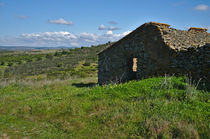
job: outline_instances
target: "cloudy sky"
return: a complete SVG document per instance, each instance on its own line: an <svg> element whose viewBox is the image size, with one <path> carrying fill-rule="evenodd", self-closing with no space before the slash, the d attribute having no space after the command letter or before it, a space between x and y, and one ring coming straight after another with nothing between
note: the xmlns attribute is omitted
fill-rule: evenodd
<svg viewBox="0 0 210 139"><path fill-rule="evenodd" d="M128 34L128 33L144 23L152 21L170 24L172 27L185 30L189 27L201 27L210 28L210 0L0 0L0 46L50 46L48 47L60 46L77 47L94 45L108 42L109 41L116 41Z"/></svg>

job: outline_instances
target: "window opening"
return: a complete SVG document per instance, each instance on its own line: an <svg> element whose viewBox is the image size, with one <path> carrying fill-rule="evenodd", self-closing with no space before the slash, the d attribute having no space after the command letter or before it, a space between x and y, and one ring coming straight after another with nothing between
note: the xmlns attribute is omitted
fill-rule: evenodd
<svg viewBox="0 0 210 139"><path fill-rule="evenodd" d="M133 72L137 72L137 58L133 58L133 67L132 68Z"/></svg>

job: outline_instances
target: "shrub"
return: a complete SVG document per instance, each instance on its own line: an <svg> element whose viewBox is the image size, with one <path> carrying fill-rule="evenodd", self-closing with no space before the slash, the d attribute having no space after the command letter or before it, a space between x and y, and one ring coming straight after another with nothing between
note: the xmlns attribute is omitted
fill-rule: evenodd
<svg viewBox="0 0 210 139"><path fill-rule="evenodd" d="M90 66L90 63L88 62L86 62L82 65L85 66Z"/></svg>
<svg viewBox="0 0 210 139"><path fill-rule="evenodd" d="M5 63L6 62L2 61L1 60L0 65L5 65Z"/></svg>
<svg viewBox="0 0 210 139"><path fill-rule="evenodd" d="M64 64L63 63L59 63L58 62L57 67L63 67Z"/></svg>
<svg viewBox="0 0 210 139"><path fill-rule="evenodd" d="M65 55L69 53L65 50L64 50L60 53L63 55Z"/></svg>
<svg viewBox="0 0 210 139"><path fill-rule="evenodd" d="M9 61L8 66L13 66L15 64L11 62L10 63Z"/></svg>
<svg viewBox="0 0 210 139"><path fill-rule="evenodd" d="M47 54L46 57L48 59L53 59L53 56L51 54Z"/></svg>

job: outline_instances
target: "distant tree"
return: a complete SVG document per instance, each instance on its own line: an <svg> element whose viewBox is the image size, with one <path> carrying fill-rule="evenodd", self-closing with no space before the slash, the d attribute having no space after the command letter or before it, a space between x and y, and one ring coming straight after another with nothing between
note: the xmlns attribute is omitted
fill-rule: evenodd
<svg viewBox="0 0 210 139"><path fill-rule="evenodd" d="M57 67L61 67L65 64L62 63L59 63L58 62Z"/></svg>
<svg viewBox="0 0 210 139"><path fill-rule="evenodd" d="M55 52L54 56L61 56L61 53L57 51L58 52Z"/></svg>
<svg viewBox="0 0 210 139"><path fill-rule="evenodd" d="M37 61L41 61L42 59L42 57L38 57L37 60Z"/></svg>
<svg viewBox="0 0 210 139"><path fill-rule="evenodd" d="M49 54L47 54L46 57L48 59L53 59L53 56Z"/></svg>
<svg viewBox="0 0 210 139"><path fill-rule="evenodd" d="M65 55L69 53L65 50L64 49L61 53L63 54L61 55Z"/></svg>
<svg viewBox="0 0 210 139"><path fill-rule="evenodd" d="M27 59L27 62L33 62L33 60L31 59Z"/></svg>
<svg viewBox="0 0 210 139"><path fill-rule="evenodd" d="M13 66L14 63L10 62L9 61L8 66Z"/></svg>
<svg viewBox="0 0 210 139"><path fill-rule="evenodd" d="M86 62L82 65L85 66L90 66L90 62Z"/></svg>
<svg viewBox="0 0 210 139"><path fill-rule="evenodd" d="M22 61L21 60L16 63L21 64L24 62Z"/></svg>
<svg viewBox="0 0 210 139"><path fill-rule="evenodd" d="M0 65L4 65L5 63L6 62L2 61L1 60Z"/></svg>

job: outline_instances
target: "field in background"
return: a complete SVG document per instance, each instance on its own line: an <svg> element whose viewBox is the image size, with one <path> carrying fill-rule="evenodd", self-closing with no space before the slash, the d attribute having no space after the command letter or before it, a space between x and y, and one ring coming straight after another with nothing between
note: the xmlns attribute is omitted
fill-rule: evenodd
<svg viewBox="0 0 210 139"><path fill-rule="evenodd" d="M52 79L66 79L74 77L81 77L96 76L97 70L97 53L106 48L111 43L107 43L107 44L89 47L76 48L72 49L52 50L47 50L25 51L11 51L7 52L3 51L0 54L0 79L7 80L14 79L18 80L19 79L31 79L35 80Z"/></svg>
<svg viewBox="0 0 210 139"><path fill-rule="evenodd" d="M85 47L72 49L54 50L26 51L17 51L9 52L5 51L0 53L0 138L103 138L198 138L210 138L209 130L210 104L210 84L202 81L193 81L185 77L155 77L139 81L133 81L122 84L112 84L105 86L97 86L97 53L111 44L104 45L94 46L87 48Z"/></svg>

